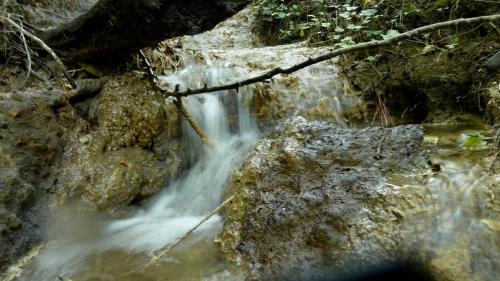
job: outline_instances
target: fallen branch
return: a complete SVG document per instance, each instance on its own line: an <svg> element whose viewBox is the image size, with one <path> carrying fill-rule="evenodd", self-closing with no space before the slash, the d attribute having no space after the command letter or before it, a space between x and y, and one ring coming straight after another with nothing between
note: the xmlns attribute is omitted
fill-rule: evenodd
<svg viewBox="0 0 500 281"><path fill-rule="evenodd" d="M155 264L165 257L168 253L182 242L188 238L202 225L206 222L234 199L238 193L235 193L227 199L216 208L210 212L207 216L196 225L175 241L164 248L160 250L158 254L151 258L149 262L143 266L138 267L120 276L121 279L132 274L137 273L143 272L149 267Z"/></svg>
<svg viewBox="0 0 500 281"><path fill-rule="evenodd" d="M66 67L62 61L55 53L46 43L36 36L27 31L21 26L9 18L8 14L0 18L0 22L11 26L20 31L24 35L30 38L34 41L38 43L42 48L50 54L55 61L58 66L61 70L73 89L77 89L77 85L74 80L70 76Z"/></svg>
<svg viewBox="0 0 500 281"><path fill-rule="evenodd" d="M26 54L27 60L27 74L25 79L21 87L22 89L27 82L30 76L32 69L32 62L31 57L30 50L26 41L26 39L24 33L21 32L21 37ZM20 20L20 25L22 29L22 23Z"/></svg>
<svg viewBox="0 0 500 281"><path fill-rule="evenodd" d="M152 265L156 263L166 256L169 252L183 241L191 236L194 232L196 230L207 221L234 199L237 194L238 193L234 194L228 198L216 208L209 213L206 217L195 226L174 242L162 250L150 260L150 262L145 266L147 267Z"/></svg>
<svg viewBox="0 0 500 281"><path fill-rule="evenodd" d="M46 245L47 244L41 244L34 247L24 256L19 259L16 263L12 265L0 276L0 280L3 281L8 281L17 280L17 279L22 273L24 266L25 266L34 258L35 258Z"/></svg>
<svg viewBox="0 0 500 281"><path fill-rule="evenodd" d="M197 88L199 89L188 89L182 92L178 90L178 86L174 92L166 92L166 96L182 97L199 94L215 92L227 90L237 90L241 87L252 84L268 80L279 74L290 74L304 68L333 58L340 55L357 51L366 50L387 46L424 33L453 26L478 23L489 22L500 20L500 14L495 14L495 15L475 17L464 19L460 19L437 23L417 28L384 40L372 41L358 44L344 48L334 50L326 54L311 58L288 68L277 67L258 76L229 84L220 86Z"/></svg>
<svg viewBox="0 0 500 281"><path fill-rule="evenodd" d="M202 129L189 114L182 104L182 98L178 96L174 103L178 110L190 125L199 137L203 144L207 145L211 145L208 135ZM158 84L158 77L152 67L149 61L142 50L140 49L139 54L146 68L151 79L151 83L152 83L154 87L158 88L159 90L164 91Z"/></svg>
<svg viewBox="0 0 500 281"><path fill-rule="evenodd" d="M210 143L209 138L202 129L194 120L189 114L182 104L182 100L179 96L174 102L178 110L190 125L195 132L199 137L203 144L211 146L211 141Z"/></svg>

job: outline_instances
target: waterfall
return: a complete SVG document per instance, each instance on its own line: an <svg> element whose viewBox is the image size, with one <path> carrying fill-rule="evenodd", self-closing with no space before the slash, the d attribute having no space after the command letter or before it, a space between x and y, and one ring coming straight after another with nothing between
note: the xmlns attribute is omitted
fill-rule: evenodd
<svg viewBox="0 0 500 281"><path fill-rule="evenodd" d="M258 131L245 99L251 97L252 92L244 88L237 93L235 91L202 95L185 99L184 105L190 114L209 137L211 145L203 145L191 127L185 122L183 130L185 141L191 144L190 149L197 152L196 162L185 175L169 185L164 191L142 209L129 218L112 221L103 226L99 237L84 241L67 240L54 242L36 258L35 264L28 276L24 276L22 280L52 281L61 276L71 277L85 270L90 270L89 258L111 251L120 251L134 254L141 253L151 256L157 251L173 242L197 224L213 209L219 205L223 198L225 186L232 170L236 168L257 139ZM212 85L229 77L228 72L233 70L204 65L194 64L164 80L179 84L181 88L196 87L205 83ZM227 118L228 114L223 102L224 99L235 99L238 103L236 111L230 113L238 115L236 126L230 126ZM214 216L196 231L201 233L221 226L220 217Z"/></svg>

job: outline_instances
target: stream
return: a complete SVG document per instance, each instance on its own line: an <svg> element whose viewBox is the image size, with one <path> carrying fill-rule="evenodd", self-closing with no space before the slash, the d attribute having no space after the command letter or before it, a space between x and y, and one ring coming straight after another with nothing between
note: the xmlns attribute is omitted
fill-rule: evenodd
<svg viewBox="0 0 500 281"><path fill-rule="evenodd" d="M236 266L225 261L221 251L213 241L221 231L223 222L218 214L205 223L188 239L157 264L143 268L157 252L173 242L197 224L223 201L224 193L232 172L245 161L262 134L251 107L255 89L247 87L239 90L202 95L185 99L184 106L209 137L211 145L203 145L188 123L183 124L183 140L189 144L194 165L155 197L144 204L130 217L111 221L98 218L70 222L71 233L48 243L32 261L27 264L18 280L25 281L49 281L62 280L85 281L131 280L142 281L165 280L243 280L246 275ZM425 195L415 198L416 204L429 204L411 214L410 221L401 227L405 236L404 245L421 248L433 253L432 264L446 263L447 257L458 253L444 251L448 245L467 240L468 250L464 258L484 280L500 280L498 264L500 257L498 249L499 217L486 206L496 203L494 186L500 182L499 174L488 174L487 152L494 146L493 134L488 127L467 125L459 126L428 126L425 135L426 149L431 150L431 161L436 171L425 175L395 175L388 180L393 188L402 190L412 188ZM282 62L291 65L311 55L311 50L299 45L258 48L250 48L251 43L246 41L249 25L235 26L242 19L235 18L210 33L184 38L184 48L211 49L185 59L184 66L171 75L162 76L162 81L168 85L180 85L180 90L208 85L218 85L274 66ZM356 99L343 92L334 62L326 62L299 72L293 77L281 77L269 86L279 95L288 96L289 105L278 102L282 111L295 111L291 115L322 116L344 126L349 124L342 112ZM239 35L227 42L226 32Z"/></svg>

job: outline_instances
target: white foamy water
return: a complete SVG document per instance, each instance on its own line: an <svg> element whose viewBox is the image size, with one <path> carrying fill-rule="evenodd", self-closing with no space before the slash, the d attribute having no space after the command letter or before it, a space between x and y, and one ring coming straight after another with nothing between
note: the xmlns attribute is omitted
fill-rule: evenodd
<svg viewBox="0 0 500 281"><path fill-rule="evenodd" d="M106 223L98 227L97 234L84 238L66 237L50 244L36 259L33 265L26 270L22 280L53 281L60 276L77 280L88 280L81 274L85 272L100 271L95 268L120 263L120 259L128 260L130 256L143 255L142 262L147 261L154 253L173 242L197 224L222 201L225 187L231 172L243 161L246 154L257 140L258 130L250 109L253 91L249 86L235 91L202 95L183 99L184 106L209 137L212 147L204 146L186 121L183 125L185 140L189 145L189 152L196 161L186 174L165 188L163 192L131 217ZM251 16L248 9L208 33L180 38L185 49L195 50L183 57L183 67L174 73L160 79L169 87L180 86L180 90L199 87L220 85L249 77L278 66L289 66L326 51L326 49L311 49L299 44L270 47L260 47L252 41ZM301 114L302 110L322 104L339 113L338 121L342 122L340 115L342 106L341 86L337 77L338 71L332 60L300 71L287 77L278 76L271 84L278 95L288 97L287 106L295 109L295 114ZM213 236L222 226L220 217L215 216L196 231L194 241ZM102 260L111 255L112 261ZM104 278L102 272L97 274L99 278ZM116 271L113 276L110 280L116 280ZM119 252L118 257L112 256Z"/></svg>
<svg viewBox="0 0 500 281"><path fill-rule="evenodd" d="M90 258L111 251L119 251L133 253L142 253L150 256L162 248L173 242L201 221L213 209L219 205L223 198L225 187L231 173L243 160L246 154L256 141L258 132L250 113L248 102L243 102L247 97L251 97L251 92L244 88L237 93L235 91L202 95L184 99L184 105L193 118L209 137L211 146L203 145L189 124L184 124L185 139L190 145L189 149L197 155L197 161L184 176L171 184L149 204L129 218L113 221L104 226L97 237L82 241L64 238L53 243L36 258L34 268L23 280L53 281L62 276L71 278L81 272L91 268ZM205 83L210 85L222 82L235 70L220 68L216 66L194 64L166 79L175 82L183 88L196 87ZM221 226L220 217L214 216L197 230L198 234L216 229ZM237 106L232 106L231 110L236 112L227 112L223 103L223 99L233 99ZM230 113L238 115L237 124L230 124L227 117Z"/></svg>

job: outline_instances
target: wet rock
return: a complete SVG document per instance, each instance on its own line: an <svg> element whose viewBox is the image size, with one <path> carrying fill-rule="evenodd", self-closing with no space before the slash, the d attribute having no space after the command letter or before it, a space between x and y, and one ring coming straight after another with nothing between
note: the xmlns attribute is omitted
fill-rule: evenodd
<svg viewBox="0 0 500 281"><path fill-rule="evenodd" d="M487 104L487 114L489 118L492 123L499 123L500 121L500 79L500 73L498 76L497 74L497 79L493 79L493 82L489 83L485 90L486 95L489 100Z"/></svg>
<svg viewBox="0 0 500 281"><path fill-rule="evenodd" d="M321 276L329 268L346 269L350 259L360 259L358 269L380 261L393 259L397 242L393 239L399 222L405 219L404 211L388 201L396 192L385 185L386 177L392 173L419 169L425 166L424 154L420 147L424 132L420 126L405 126L386 129L379 128L347 129L321 122L308 122L300 117L278 128L275 133L259 142L255 150L242 167L234 172L227 194L239 193L227 209L224 230L218 241L228 259L250 269L255 273L276 275L284 272L299 279Z"/></svg>
<svg viewBox="0 0 500 281"><path fill-rule="evenodd" d="M51 28L62 24L66 24L73 19L89 10L97 0L57 0L53 1L43 0L18 0L17 2L22 5L18 7L25 20L38 28L43 29Z"/></svg>
<svg viewBox="0 0 500 281"><path fill-rule="evenodd" d="M454 246L443 249L438 252L435 258L430 261L430 268L434 275L439 276L439 280L446 281L456 281L477 280L472 278L471 265L471 257L468 248L467 240L461 239Z"/></svg>
<svg viewBox="0 0 500 281"><path fill-rule="evenodd" d="M99 96L87 102L84 124L74 128L68 134L67 146L61 172L54 190L61 195L62 202L83 200L85 206L102 211L116 211L122 207L154 195L180 172L187 163L186 149L180 139L180 123L175 106L164 99L148 80L135 74L127 74L108 81Z"/></svg>
<svg viewBox="0 0 500 281"><path fill-rule="evenodd" d="M0 101L0 234L0 272L11 261L41 239L40 218L42 211L37 204L44 196L45 189L50 186L52 175L51 171L57 164L62 152L61 129L53 112L50 107L50 93L27 92L22 94L0 94Z"/></svg>
<svg viewBox="0 0 500 281"><path fill-rule="evenodd" d="M167 170L167 166L155 159L153 154L138 148L126 148L115 151L105 152L88 150L80 148L80 153L73 154L71 165L65 166L59 178L59 185L63 187L65 199L71 199L78 202L83 201L93 209L102 210L116 210L131 203L135 200L139 201L155 194L171 177L170 173L175 173L175 167L169 167L173 170Z"/></svg>
<svg viewBox="0 0 500 281"><path fill-rule="evenodd" d="M500 51L495 54L489 59L488 60L485 64L485 65L488 69L492 71L496 71L500 70Z"/></svg>
<svg viewBox="0 0 500 281"><path fill-rule="evenodd" d="M118 78L110 80L106 85L100 94L97 109L94 117L102 137L102 144L105 150L114 150L124 147L140 147L146 149L152 149L163 146L168 141L179 135L179 119L175 105L171 102L166 102L162 95L152 87L148 79L133 74L129 74Z"/></svg>

